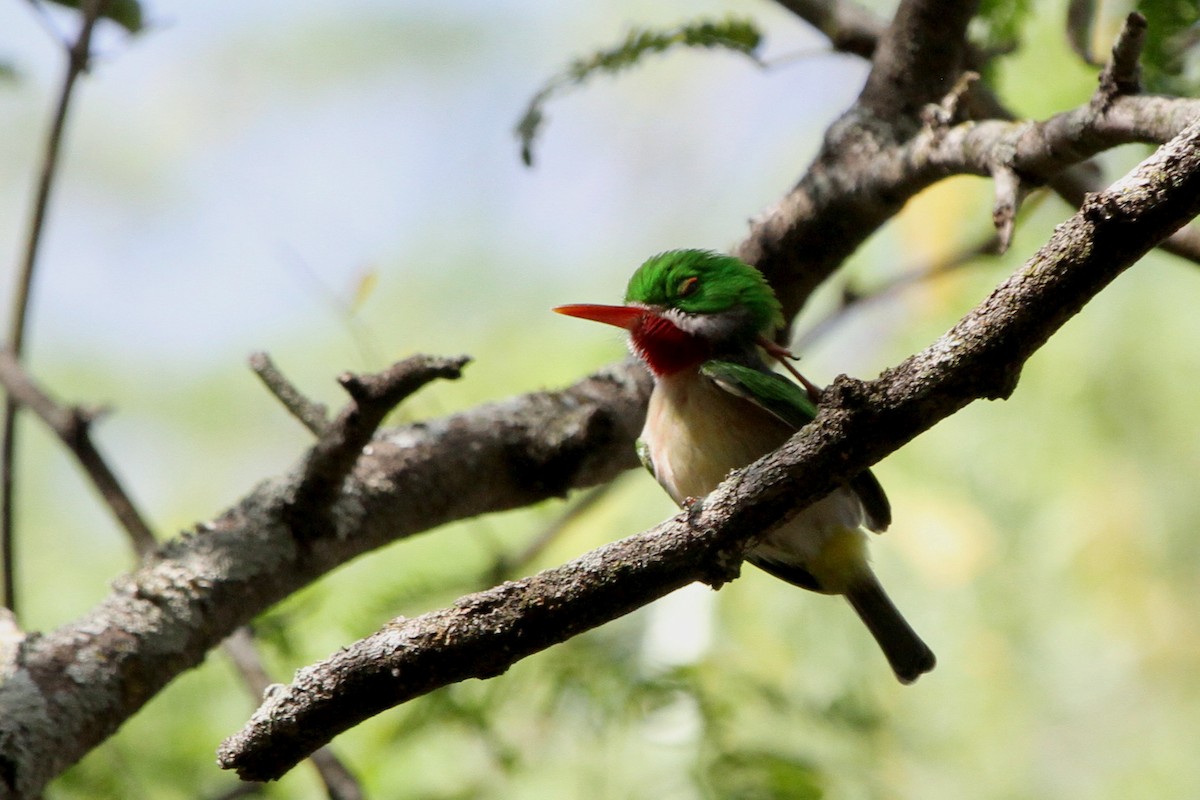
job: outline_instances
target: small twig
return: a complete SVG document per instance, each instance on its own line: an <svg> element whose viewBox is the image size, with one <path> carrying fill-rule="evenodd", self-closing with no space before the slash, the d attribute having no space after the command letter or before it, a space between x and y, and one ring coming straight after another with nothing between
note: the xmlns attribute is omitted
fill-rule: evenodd
<svg viewBox="0 0 1200 800"><path fill-rule="evenodd" d="M262 382L292 415L312 433L319 437L324 434L329 424L327 408L322 404L312 401L297 389L277 368L267 353L258 351L250 356L249 365Z"/></svg>
<svg viewBox="0 0 1200 800"><path fill-rule="evenodd" d="M997 254L998 236L993 234L984 240L963 248L934 263L905 270L869 290L864 291L844 290L841 303L794 340L793 347L802 353L824 336L853 310L888 299L908 287L940 277L968 265L977 257Z"/></svg>
<svg viewBox="0 0 1200 800"><path fill-rule="evenodd" d="M14 292L6 346L17 360L22 356L33 280L51 193L55 180L68 111L77 80L88 69L92 31L108 0L85 0L80 7L82 18L79 32L73 44L66 49L67 64L44 149L31 217L21 262L17 272L17 284ZM0 432L0 559L3 576L3 602L5 607L16 611L15 572L15 524L14 519L16 431L15 421L19 406L7 397L4 408L3 428Z"/></svg>
<svg viewBox="0 0 1200 800"><path fill-rule="evenodd" d="M1068 41L1073 51L1086 63L1092 66L1099 66L1098 60L1093 55L1091 45L1091 39L1095 25L1095 0L1070 0L1067 12L1066 28Z"/></svg>
<svg viewBox="0 0 1200 800"><path fill-rule="evenodd" d="M332 800L362 800L365 795L358 781L341 760L337 757L329 746L323 746L309 755L308 760L313 764L326 788L327 795Z"/></svg>
<svg viewBox="0 0 1200 800"><path fill-rule="evenodd" d="M337 380L352 398L334 421L329 424L310 452L289 515L295 531L305 531L322 518L324 512L386 415L411 394L435 379L457 379L470 359L466 356L447 358L419 355L397 363L384 372L368 375L343 374Z"/></svg>
<svg viewBox="0 0 1200 800"><path fill-rule="evenodd" d="M1132 12L1127 17L1113 45L1111 56L1099 78L1099 86L1093 100L1094 106L1102 111L1118 95L1138 94L1141 90L1141 72L1140 59L1144 48L1147 25L1146 18L1137 12Z"/></svg>
<svg viewBox="0 0 1200 800"><path fill-rule="evenodd" d="M938 104L929 104L922 112L922 120L928 127L944 128L965 121L970 118L969 94L980 79L980 74L971 70L961 74L952 88Z"/></svg>
<svg viewBox="0 0 1200 800"><path fill-rule="evenodd" d="M998 166L991 172L994 190L993 213L993 224L996 230L995 252L1000 255L1007 251L1011 243L1014 232L1016 217L1025 192L1024 186L1017 172L1008 166Z"/></svg>
<svg viewBox="0 0 1200 800"><path fill-rule="evenodd" d="M97 415L95 411L59 405L36 385L11 352L0 350L0 383L5 387L7 402L15 407L23 406L36 413L74 455L121 527L125 530L132 546L140 558L157 547L156 538L118 479L90 438L90 425Z"/></svg>

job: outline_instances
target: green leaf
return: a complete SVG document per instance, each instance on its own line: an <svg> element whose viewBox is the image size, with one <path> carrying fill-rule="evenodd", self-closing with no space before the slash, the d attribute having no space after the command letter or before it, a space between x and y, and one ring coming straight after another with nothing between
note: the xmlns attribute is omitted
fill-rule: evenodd
<svg viewBox="0 0 1200 800"><path fill-rule="evenodd" d="M101 18L109 19L124 28L130 33L139 33L143 27L143 17L141 5L137 0L108 0L101 13ZM54 4L78 10L80 6L80 0L49 0Z"/></svg>
<svg viewBox="0 0 1200 800"><path fill-rule="evenodd" d="M636 65L645 55L679 47L731 50L743 54L760 63L757 52L762 40L761 32L752 21L730 17L722 21L701 20L663 31L632 29L620 44L573 61L559 74L550 79L533 97L515 128L521 147L522 161L529 167L533 161L533 142L545 121L544 106L550 97L572 87L581 85L596 74L615 74Z"/></svg>

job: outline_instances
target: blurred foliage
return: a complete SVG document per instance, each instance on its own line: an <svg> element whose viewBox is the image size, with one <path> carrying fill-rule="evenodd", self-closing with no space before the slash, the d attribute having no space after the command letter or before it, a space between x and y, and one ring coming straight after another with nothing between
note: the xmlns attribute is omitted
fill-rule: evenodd
<svg viewBox="0 0 1200 800"><path fill-rule="evenodd" d="M1195 95L1200 87L1200 5L1186 0L1137 0L1132 9L1144 14L1149 28L1142 60L1144 84L1148 91L1178 95ZM1025 43L1024 26L1034 19L1032 4L1027 0L982 0L979 13L971 27L972 39L988 57L982 74L993 80L998 63L995 56L1010 53ZM1108 56L1111 41L1097 41L1097 37L1112 37L1124 16L1119 9L1104 7L1095 0L1071 0L1063 16L1065 37L1078 57L1087 64L1102 64Z"/></svg>
<svg viewBox="0 0 1200 800"><path fill-rule="evenodd" d="M874 541L876 567L898 603L938 653L939 668L912 687L900 687L845 603L793 589L752 569L717 594L696 586L519 664L499 678L450 686L368 721L332 744L373 797L432 800L849 798L853 800L1186 797L1200 784L1193 716L1200 703L1200 494L1194 487L1200 440L1194 416L1200 318L1193 310L1200 270L1159 255L1144 260L1080 314L1028 364L1010 401L971 405L878 465L897 514L892 531ZM369 336L372 354L414 346L475 355L463 381L429 387L400 409L401 421L436 416L511 393L560 384L622 354L621 341L528 313L601 286L617 297L628 270L584 262L565 274L573 289L524 284L531 260L484 241L456 253L457 271L442 268L447 244L469 238L476 221L466 212L360 273L336 306L344 337L320 321L287 333L290 351L276 360L287 374L335 408L341 397L330 379L364 350L344 341ZM310 440L244 373L226 364L165 364L120 351L109 360L60 358L39 374L66 396L93 399L154 374L158 388L99 427L118 462L123 447L166 447L155 476L173 488L167 507L153 509L161 530L191 525L196 507L216 512L257 480L292 463ZM564 503L551 503L445 527L358 559L255 621L269 670L279 680L399 614L414 616L488 584L494 568L516 557L560 516ZM242 724L254 705L221 653L183 677L50 788L49 800L216 798L235 784L212 764L216 743ZM1051 198L1021 218L1011 251L914 287L888 303L854 308L804 355L809 373L827 379L840 372L869 377L933 341L1040 245L1069 210ZM30 425L26 483L46 487L21 510L28 525L54 543L28 549L29 618L46 626L78 615L106 594L111 576L128 563L123 541L94 535L95 503L77 485L69 459ZM988 2L980 42L1023 44L992 65L1001 94L1022 113L1051 113L1086 101L1096 82L1062 37L1063 7ZM991 193L986 180L947 180L915 200L846 265L846 277L867 288L978 240L989 232ZM602 543L648 527L674 510L657 486L639 469L562 531L525 571L556 565ZM679 28L581 59L530 108L559 91L673 45ZM323 792L311 769L303 766L260 792L270 798L320 798ZM841 301L831 285L813 300L799 329ZM1102 159L1110 175L1143 151L1137 149ZM773 174L760 195L774 198L791 178ZM762 78L788 80L810 66L802 62ZM779 153L793 152L797 131L779 131ZM320 74L308 39L300 63ZM695 191L688 173L671 190ZM1187 29L1180 11L1170 30Z"/></svg>
<svg viewBox="0 0 1200 800"><path fill-rule="evenodd" d="M545 121L544 106L551 96L584 83L598 74L615 74L638 64L646 54L659 53L675 47L731 50L748 56L758 62L757 51L762 42L762 36L755 24L749 20L730 17L722 21L699 20L667 30L632 29L620 44L572 61L562 73L550 79L532 98L516 127L523 163L530 167L533 162L533 144Z"/></svg>
<svg viewBox="0 0 1200 800"><path fill-rule="evenodd" d="M970 34L973 42L987 54L1000 54L1009 53L1021 43L1023 26L1032 18L1030 0L981 0L977 16L973 19Z"/></svg>
<svg viewBox="0 0 1200 800"><path fill-rule="evenodd" d="M113 21L130 33L139 33L143 27L143 14L141 4L136 0L105 0L101 13L101 18ZM81 6L80 0L47 0L53 4L78 10Z"/></svg>
<svg viewBox="0 0 1200 800"><path fill-rule="evenodd" d="M1195 96L1200 86L1200 4L1186 0L1138 0L1136 8L1147 18L1148 32L1143 61L1143 78L1148 91Z"/></svg>

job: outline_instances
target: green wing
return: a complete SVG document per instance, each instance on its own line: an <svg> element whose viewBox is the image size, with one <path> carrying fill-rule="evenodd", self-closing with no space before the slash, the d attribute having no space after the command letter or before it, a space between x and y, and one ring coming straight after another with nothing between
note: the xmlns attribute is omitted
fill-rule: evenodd
<svg viewBox="0 0 1200 800"><path fill-rule="evenodd" d="M726 361L710 360L701 366L701 373L726 391L753 403L793 428L798 429L816 417L817 408L804 388L778 374Z"/></svg>
<svg viewBox="0 0 1200 800"><path fill-rule="evenodd" d="M779 374L725 361L711 360L702 365L700 372L725 391L753 403L795 429L799 429L816 417L817 406L804 388ZM867 527L874 532L883 532L891 523L890 504L879 482L870 471L865 471L850 481L850 486L859 496L867 517Z"/></svg>

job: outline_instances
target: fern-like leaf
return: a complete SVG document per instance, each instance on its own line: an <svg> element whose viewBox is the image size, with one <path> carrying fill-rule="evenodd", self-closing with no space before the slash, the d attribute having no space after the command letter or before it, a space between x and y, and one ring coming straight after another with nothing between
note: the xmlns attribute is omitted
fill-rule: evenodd
<svg viewBox="0 0 1200 800"><path fill-rule="evenodd" d="M550 79L531 99L515 130L521 146L521 159L528 167L533 163L533 143L545 121L544 107L551 96L584 83L596 74L616 74L637 64L647 54L660 53L672 48L679 47L731 50L743 54L760 63L757 52L762 40L761 32L750 20L729 18L722 21L700 20L667 30L633 29L618 45L572 61L563 72Z"/></svg>

